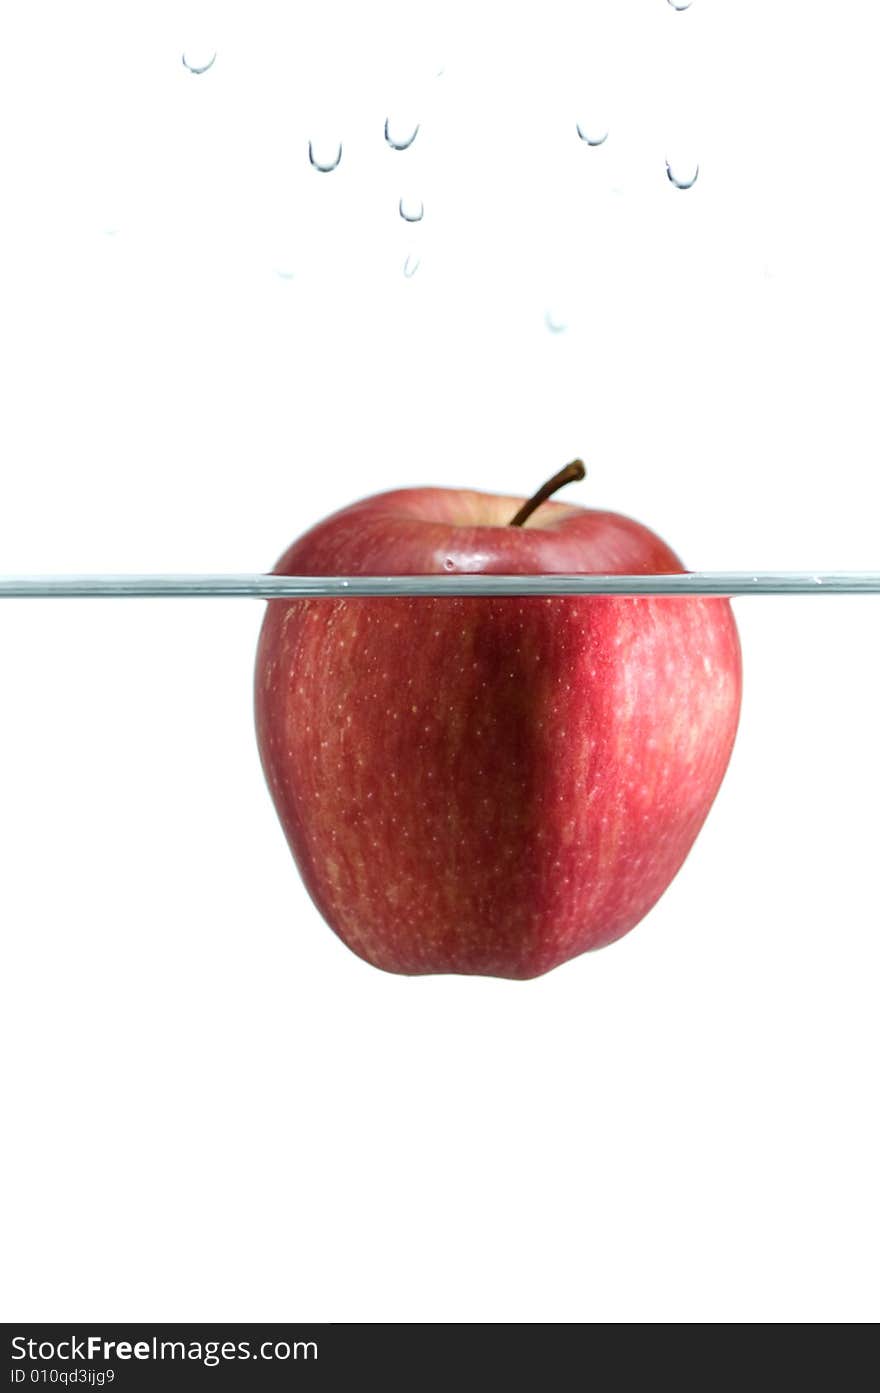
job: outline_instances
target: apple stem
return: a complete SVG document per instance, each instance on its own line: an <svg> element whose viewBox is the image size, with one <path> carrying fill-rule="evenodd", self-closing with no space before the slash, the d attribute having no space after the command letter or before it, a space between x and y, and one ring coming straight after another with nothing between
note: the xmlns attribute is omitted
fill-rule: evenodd
<svg viewBox="0 0 880 1393"><path fill-rule="evenodd" d="M538 489L536 493L525 502L510 522L509 526L522 526L538 507L560 488L568 483L584 479L586 472L583 462L578 459L569 463Z"/></svg>

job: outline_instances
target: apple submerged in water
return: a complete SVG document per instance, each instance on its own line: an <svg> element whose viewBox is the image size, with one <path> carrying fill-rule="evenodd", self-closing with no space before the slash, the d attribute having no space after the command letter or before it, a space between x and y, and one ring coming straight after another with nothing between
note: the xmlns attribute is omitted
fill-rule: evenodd
<svg viewBox="0 0 880 1393"><path fill-rule="evenodd" d="M377 967L403 974L452 973L530 978L621 937L645 916L680 869L714 800L731 755L741 702L741 655L733 614L726 598L529 597L316 598L269 601L259 641L255 681L256 727L262 764L287 839L311 897L329 924L351 949ZM296 540L275 567L275 574L331 575L681 573L681 561L657 535L628 517L545 499L562 483L584 475L576 461L529 500L455 489L419 488L378 494L337 512Z"/></svg>

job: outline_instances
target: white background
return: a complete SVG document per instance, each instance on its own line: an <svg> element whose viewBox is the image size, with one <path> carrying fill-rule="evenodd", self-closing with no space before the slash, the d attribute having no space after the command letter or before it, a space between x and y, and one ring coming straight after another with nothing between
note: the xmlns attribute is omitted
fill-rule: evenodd
<svg viewBox="0 0 880 1393"><path fill-rule="evenodd" d="M252 601L3 602L0 611L0 875L4 1096L2 1313L6 1319L632 1320L861 1319L878 1317L878 896L880 600L816 598L737 601L746 670L742 723L728 778L687 865L648 919L620 944L531 982L384 976L349 953L320 920L301 887L262 779L253 735L250 681L261 607ZM872 4L698 1L679 15L664 0L512 6L36 3L5 4L0 19L0 571L265 570L304 527L366 492L424 483L526 493L577 452L591 471L571 499L631 513L658 531L693 569L880 566L876 16ZM308 139L322 158L343 141L340 169L322 176L308 166ZM413 147L396 154L382 140L386 114L398 136L422 122ZM667 182L664 160L700 177L688 193ZM420 225L398 217L399 197L425 201ZM609 137L595 150L577 139L575 122Z"/></svg>

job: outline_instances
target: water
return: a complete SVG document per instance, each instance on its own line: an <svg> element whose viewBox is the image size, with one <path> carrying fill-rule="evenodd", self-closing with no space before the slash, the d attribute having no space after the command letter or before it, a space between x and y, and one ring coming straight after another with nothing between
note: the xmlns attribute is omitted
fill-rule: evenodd
<svg viewBox="0 0 880 1393"><path fill-rule="evenodd" d="M668 160L667 159L666 166L667 178L674 187L680 190L686 190L692 188L698 178L699 172L699 163L695 166L693 174L688 177L682 177L675 174Z"/></svg>
<svg viewBox="0 0 880 1393"><path fill-rule="evenodd" d="M384 135L386 141L391 148L396 151L402 151L407 149L412 145L418 134L420 127L417 123L410 135L404 139L395 139L391 134L389 128L389 118L385 118Z"/></svg>
<svg viewBox="0 0 880 1393"><path fill-rule="evenodd" d="M609 136L607 130L600 136L592 136L587 133L579 122L576 126L578 138L591 147L597 147L603 145Z"/></svg>
<svg viewBox="0 0 880 1393"><path fill-rule="evenodd" d="M315 156L313 143L310 139L308 147L308 155L310 164L319 172L325 173L331 172L337 168L342 158L342 143L339 142L337 151L334 158L325 160L320 160Z"/></svg>
<svg viewBox="0 0 880 1393"><path fill-rule="evenodd" d="M423 201L411 202L401 197L399 204L399 211L401 218L408 222L413 223L421 221L424 215L424 205Z"/></svg>
<svg viewBox="0 0 880 1393"><path fill-rule="evenodd" d="M216 50L209 59L205 62L192 61L188 59L186 53L182 53L182 64L188 71L194 75L201 75L210 70L216 59L217 55Z"/></svg>

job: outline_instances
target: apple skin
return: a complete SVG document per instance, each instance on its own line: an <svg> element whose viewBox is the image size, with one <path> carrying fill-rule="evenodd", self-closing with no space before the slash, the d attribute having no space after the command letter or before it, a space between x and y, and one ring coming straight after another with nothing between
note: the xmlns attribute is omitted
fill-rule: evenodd
<svg viewBox="0 0 880 1393"><path fill-rule="evenodd" d="M402 974L455 973L529 979L623 936L648 913L681 867L716 796L733 748L741 699L741 654L736 624L727 598L587 597L402 597L269 601L259 640L255 679L255 719L261 761L282 826L308 891L327 922L351 949L376 967ZM658 536L628 517L553 501L544 503L523 527L506 526L524 500L463 490L420 488L374 495L334 514L294 542L274 568L276 574L403 575L466 572L510 574L683 572L682 563Z"/></svg>

